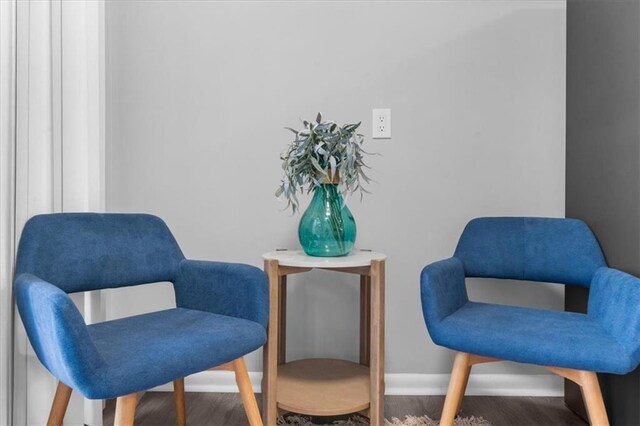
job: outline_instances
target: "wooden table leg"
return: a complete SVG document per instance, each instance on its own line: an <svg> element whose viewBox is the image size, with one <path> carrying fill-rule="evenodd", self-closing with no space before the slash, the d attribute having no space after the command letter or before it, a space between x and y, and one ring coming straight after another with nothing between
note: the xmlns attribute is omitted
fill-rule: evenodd
<svg viewBox="0 0 640 426"><path fill-rule="evenodd" d="M371 313L371 320L370 377L371 394L370 401L370 424L374 426L379 426L383 425L384 419L384 393L385 389L384 378L384 296L385 274L385 264L384 260L373 260L371 263L371 305L370 309Z"/></svg>
<svg viewBox="0 0 640 426"><path fill-rule="evenodd" d="M360 275L360 340L359 361L361 365L369 366L370 360L370 326L369 328L370 320L370 299L371 295L370 288L371 283L370 276L366 275Z"/></svg>
<svg viewBox="0 0 640 426"><path fill-rule="evenodd" d="M279 276L279 282L280 286L279 291L279 309L278 332L278 365L286 364L286 320L287 298L287 275Z"/></svg>
<svg viewBox="0 0 640 426"><path fill-rule="evenodd" d="M279 266L278 260L265 260L265 272L267 273L269 282L269 296L270 300L269 321L267 332L267 342L263 349L263 371L262 390L263 410L262 414L264 424L268 426L272 426L276 425L277 413L276 386L277 382L278 348L279 321L280 283L278 270Z"/></svg>

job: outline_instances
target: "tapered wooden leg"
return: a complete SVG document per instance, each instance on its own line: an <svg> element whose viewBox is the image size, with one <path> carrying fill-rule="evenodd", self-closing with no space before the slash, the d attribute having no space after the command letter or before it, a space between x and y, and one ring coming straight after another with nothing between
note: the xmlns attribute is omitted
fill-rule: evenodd
<svg viewBox="0 0 640 426"><path fill-rule="evenodd" d="M186 418L185 395L185 389L184 378L178 379L173 382L175 402L176 420L176 426L186 426Z"/></svg>
<svg viewBox="0 0 640 426"><path fill-rule="evenodd" d="M450 381L440 422L440 426L453 426L456 415L460 408L469 377L471 366L476 364L501 361L498 359L458 352L455 358ZM607 415L596 373L588 371L551 366L544 366L548 370L580 385L591 426L609 426Z"/></svg>
<svg viewBox="0 0 640 426"><path fill-rule="evenodd" d="M250 426L262 426L263 424L252 387L245 363L242 357L233 361L236 380L243 402L245 410Z"/></svg>
<svg viewBox="0 0 640 426"><path fill-rule="evenodd" d="M448 389L440 422L440 426L453 426L457 412L464 394L470 371L469 364L470 355L468 353L458 352L455 357Z"/></svg>
<svg viewBox="0 0 640 426"><path fill-rule="evenodd" d="M264 423L270 426L275 425L278 412L277 410L276 391L278 359L279 309L280 296L279 264L277 260L270 259L265 261L265 272L267 273L269 282L269 301L270 305L269 314L269 322L267 330L267 342L263 349L263 368L262 391L263 417Z"/></svg>
<svg viewBox="0 0 640 426"><path fill-rule="evenodd" d="M472 366L470 364L467 368L466 375L464 381L462 385L463 390L463 394L459 399L458 404L456 410L456 415L459 411L460 412L464 394L465 389L466 390Z"/></svg>
<svg viewBox="0 0 640 426"><path fill-rule="evenodd" d="M583 370L579 370L550 366L545 366L546 369L560 376L572 381L580 386L589 419L591 425L604 426L608 426L609 423L597 376L597 373Z"/></svg>
<svg viewBox="0 0 640 426"><path fill-rule="evenodd" d="M385 274L385 264L384 260L375 260L371 262L371 283L370 290L371 294L370 319L370 390L370 408L369 412L370 424L373 426L382 426L384 423L384 393L385 389L384 376L384 342L385 338L384 329L384 296Z"/></svg>
<svg viewBox="0 0 640 426"><path fill-rule="evenodd" d="M137 393L127 395L123 396L117 398L116 405L115 415L114 426L133 426L134 424L135 411L137 399Z"/></svg>
<svg viewBox="0 0 640 426"><path fill-rule="evenodd" d="M73 390L62 382L58 382L58 383L53 402L51 408L49 417L47 422L47 426L61 426L65 415L72 391Z"/></svg>
<svg viewBox="0 0 640 426"><path fill-rule="evenodd" d="M608 426L609 423L599 384L598 381L597 374L593 372L581 371L581 388L590 423L593 426Z"/></svg>

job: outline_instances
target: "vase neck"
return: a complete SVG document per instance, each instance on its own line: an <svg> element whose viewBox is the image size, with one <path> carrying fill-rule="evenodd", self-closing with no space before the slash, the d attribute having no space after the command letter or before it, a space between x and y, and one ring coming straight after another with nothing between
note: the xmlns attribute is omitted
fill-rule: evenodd
<svg viewBox="0 0 640 426"><path fill-rule="evenodd" d="M315 188L314 198L333 199L337 199L342 200L342 196L337 184L323 184Z"/></svg>
<svg viewBox="0 0 640 426"><path fill-rule="evenodd" d="M339 189L337 184L325 183L321 184L321 185L316 187L315 191L325 192L333 194L334 193L340 193Z"/></svg>

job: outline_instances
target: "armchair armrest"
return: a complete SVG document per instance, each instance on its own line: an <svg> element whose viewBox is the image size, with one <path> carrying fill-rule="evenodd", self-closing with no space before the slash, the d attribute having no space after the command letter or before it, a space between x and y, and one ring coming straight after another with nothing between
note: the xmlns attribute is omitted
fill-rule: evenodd
<svg viewBox="0 0 640 426"><path fill-rule="evenodd" d="M464 305L468 302L468 297L465 282L465 275L463 265L459 259L454 257L439 261L426 266L422 271L421 276L421 297L424 319L430 334L434 338L438 325L441 321Z"/></svg>
<svg viewBox="0 0 640 426"><path fill-rule="evenodd" d="M588 315L602 325L605 330L628 350L632 365L629 369L634 369L640 361L640 280L636 277L618 270L604 267L597 270L592 279L589 296L588 309Z"/></svg>
<svg viewBox="0 0 640 426"><path fill-rule="evenodd" d="M250 320L260 324L266 328L268 320L269 300L268 284L266 276L263 271L253 266L241 264L205 261L183 260L179 265L176 279L174 285L177 306Z"/></svg>
<svg viewBox="0 0 640 426"><path fill-rule="evenodd" d="M33 275L24 273L15 278L15 293L18 310L30 341L38 358L55 377L67 385L83 393L92 387L91 383L95 380L101 380L98 372L106 363L95 347L83 318L74 303L66 293L57 287Z"/></svg>

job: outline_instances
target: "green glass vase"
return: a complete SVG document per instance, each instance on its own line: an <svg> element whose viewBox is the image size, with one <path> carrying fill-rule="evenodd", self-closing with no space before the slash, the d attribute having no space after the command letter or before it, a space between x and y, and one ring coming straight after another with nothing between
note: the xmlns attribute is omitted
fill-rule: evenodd
<svg viewBox="0 0 640 426"><path fill-rule="evenodd" d="M316 188L311 202L301 219L298 230L299 239L305 253L311 256L328 257L348 255L354 244L356 236L356 226L354 218L346 205L336 184L323 184Z"/></svg>

